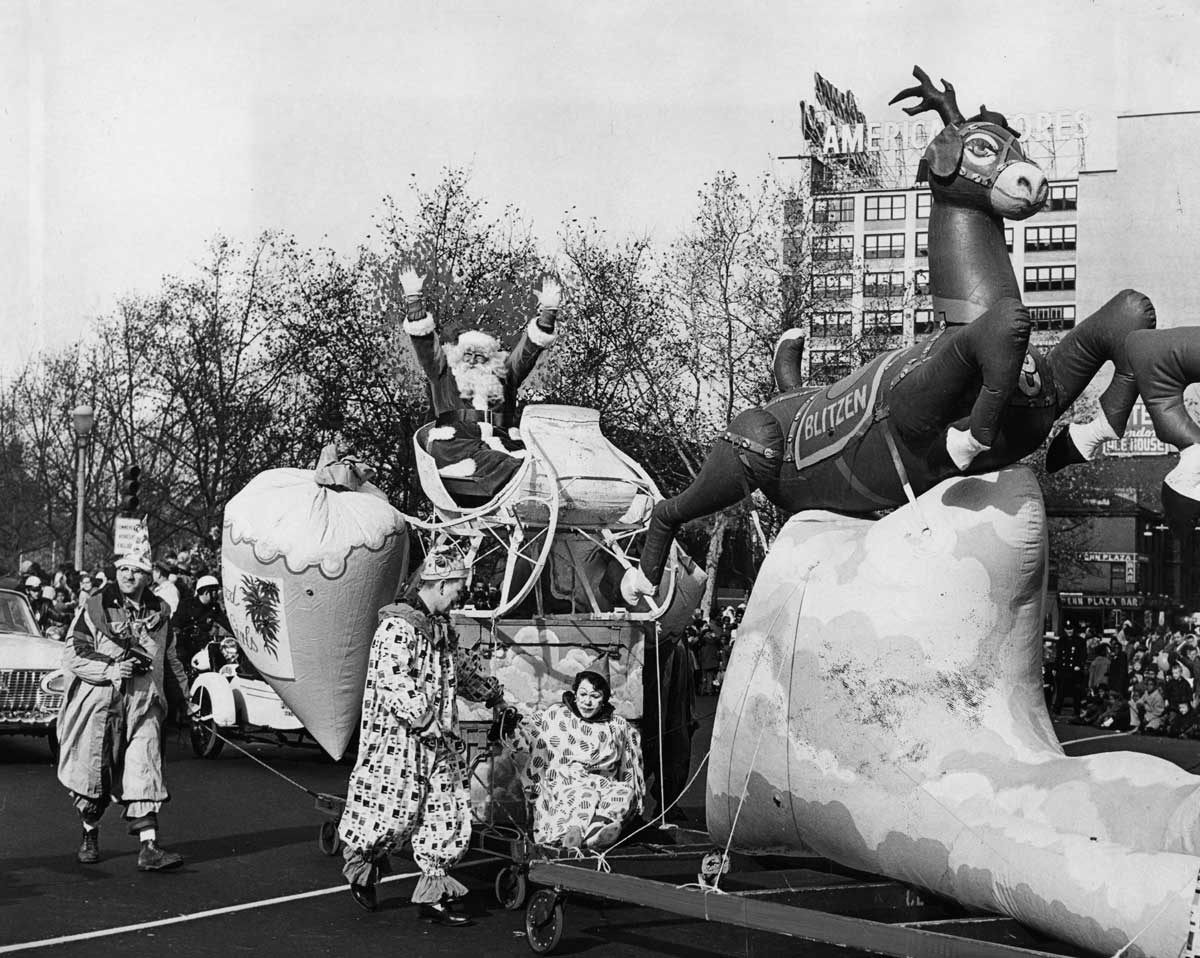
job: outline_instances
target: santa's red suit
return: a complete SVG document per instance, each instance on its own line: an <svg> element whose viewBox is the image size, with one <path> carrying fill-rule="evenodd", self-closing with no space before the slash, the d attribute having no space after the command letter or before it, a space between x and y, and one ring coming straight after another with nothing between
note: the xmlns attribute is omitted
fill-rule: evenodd
<svg viewBox="0 0 1200 958"><path fill-rule="evenodd" d="M430 384L436 421L423 438L424 449L433 457L448 493L461 505L471 507L489 502L515 474L526 452L517 429L516 405L518 389L534 368L541 353L555 341L560 292L556 283L547 281L539 295L539 314L527 325L512 352L503 351L497 338L479 331L463 332L455 344L442 344L432 314L426 311L421 293L423 280L410 270L401 279L405 292L407 318L403 324L418 360Z"/></svg>

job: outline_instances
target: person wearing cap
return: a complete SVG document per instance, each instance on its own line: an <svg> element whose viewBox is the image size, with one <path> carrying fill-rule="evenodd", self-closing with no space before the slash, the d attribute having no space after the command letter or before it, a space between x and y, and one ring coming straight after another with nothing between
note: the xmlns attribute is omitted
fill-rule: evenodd
<svg viewBox="0 0 1200 958"><path fill-rule="evenodd" d="M162 770L162 733L168 698L165 679L167 668L181 698L185 693L186 679L175 651L168 606L149 589L151 566L148 553L128 554L117 561L116 581L93 593L74 616L62 658L69 680L56 727L61 747L57 778L68 789L83 826L77 858L84 865L99 861L99 823L111 800L123 805L129 832L140 839L137 870L155 872L180 866L182 856L157 844L158 811L169 798Z"/></svg>
<svg viewBox="0 0 1200 958"><path fill-rule="evenodd" d="M179 654L182 661L190 663L195 654L206 647L212 642L234 633L220 601L221 584L215 576L204 574L197 579L194 596L183 598L173 618L173 626L178 635Z"/></svg>
<svg viewBox="0 0 1200 958"><path fill-rule="evenodd" d="M457 696L494 706L502 702L503 690L495 679L485 674L478 653L461 650L446 616L464 593L469 570L460 556L437 550L428 555L412 587L401 602L382 608L370 651L356 764L350 778L338 832L344 844L344 871L354 900L368 912L376 909L376 884L390 869L389 854L410 837L414 859L422 874L411 897L423 919L447 926L467 925L471 919L455 911L452 902L466 893L466 888L446 872L465 855L471 836L470 796L465 760L465 746L458 729Z"/></svg>
<svg viewBox="0 0 1200 958"><path fill-rule="evenodd" d="M43 582L41 578L35 575L26 576L22 585L22 590L29 602L35 620L40 630L43 626L44 614Z"/></svg>
<svg viewBox="0 0 1200 958"><path fill-rule="evenodd" d="M42 594L41 592L43 584L42 579L36 575L27 575L24 580L22 587L31 604L35 605L41 600Z"/></svg>
<svg viewBox="0 0 1200 958"><path fill-rule="evenodd" d="M641 810L645 793L640 736L634 727L615 712L611 702L610 672L607 655L602 655L575 676L571 690L563 694L563 702L525 717L510 707L501 719L501 735L515 751L529 753L521 777L527 795L536 796L533 835L538 843L573 848L606 849L617 840L625 823Z"/></svg>

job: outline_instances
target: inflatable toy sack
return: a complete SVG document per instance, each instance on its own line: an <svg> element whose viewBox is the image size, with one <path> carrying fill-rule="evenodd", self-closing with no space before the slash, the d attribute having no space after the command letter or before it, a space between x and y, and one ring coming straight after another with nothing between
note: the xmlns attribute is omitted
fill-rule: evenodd
<svg viewBox="0 0 1200 958"><path fill-rule="evenodd" d="M334 446L326 446L315 470L280 468L262 472L228 502L224 513L222 568L225 606L240 647L330 756L340 759L358 723L370 647L379 609L393 599L407 564L408 534L403 517L369 481L374 471L353 459L338 460Z"/></svg>

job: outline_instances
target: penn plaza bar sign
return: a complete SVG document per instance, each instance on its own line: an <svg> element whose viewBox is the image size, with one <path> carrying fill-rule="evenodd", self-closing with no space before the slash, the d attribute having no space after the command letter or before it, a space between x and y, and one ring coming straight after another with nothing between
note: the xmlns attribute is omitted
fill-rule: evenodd
<svg viewBox="0 0 1200 958"><path fill-rule="evenodd" d="M801 100L802 133L813 155L863 156L887 149L924 149L940 129L923 120L872 122L867 120L852 91L841 91L819 73L814 73L814 103ZM1089 116L1082 110L1061 110L1052 112L1018 113L1007 116L1009 126L1024 137L1053 134L1056 140L1088 136Z"/></svg>

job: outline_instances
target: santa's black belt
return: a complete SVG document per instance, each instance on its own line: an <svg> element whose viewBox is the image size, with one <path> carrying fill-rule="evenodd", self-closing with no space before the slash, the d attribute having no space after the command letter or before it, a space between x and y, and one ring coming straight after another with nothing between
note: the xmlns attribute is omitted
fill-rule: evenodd
<svg viewBox="0 0 1200 958"><path fill-rule="evenodd" d="M462 422L491 423L494 427L509 428L511 423L507 414L464 408L441 413L436 420L437 425L451 425Z"/></svg>

